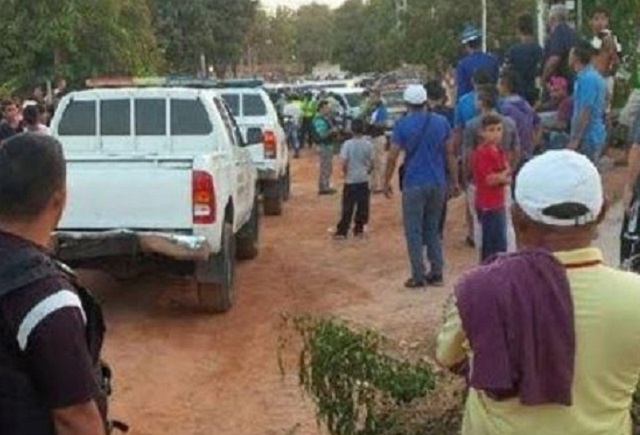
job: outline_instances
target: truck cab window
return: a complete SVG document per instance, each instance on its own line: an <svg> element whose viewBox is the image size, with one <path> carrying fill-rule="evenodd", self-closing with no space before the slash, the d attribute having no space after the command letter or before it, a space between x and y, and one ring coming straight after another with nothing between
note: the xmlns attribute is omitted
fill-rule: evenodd
<svg viewBox="0 0 640 435"><path fill-rule="evenodd" d="M136 135L143 136L166 136L166 99L135 99L135 125Z"/></svg>
<svg viewBox="0 0 640 435"><path fill-rule="evenodd" d="M100 102L100 131L102 136L130 136L131 132L130 121L131 123L130 103L130 99L119 99L117 100L104 100Z"/></svg>
<svg viewBox="0 0 640 435"><path fill-rule="evenodd" d="M171 99L171 134L175 136L186 136L207 135L211 133L213 128L209 116L200 100L180 99Z"/></svg>
<svg viewBox="0 0 640 435"><path fill-rule="evenodd" d="M96 136L96 101L71 101L66 107L59 123L58 132L60 136Z"/></svg>

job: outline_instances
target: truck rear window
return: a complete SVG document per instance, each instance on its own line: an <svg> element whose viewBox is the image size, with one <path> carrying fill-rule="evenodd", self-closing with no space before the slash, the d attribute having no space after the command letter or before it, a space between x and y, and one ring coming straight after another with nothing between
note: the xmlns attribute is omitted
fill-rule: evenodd
<svg viewBox="0 0 640 435"><path fill-rule="evenodd" d="M166 99L135 99L135 124L136 134L140 136L166 136Z"/></svg>
<svg viewBox="0 0 640 435"><path fill-rule="evenodd" d="M182 136L207 135L211 133L213 128L208 115L201 101L199 100L171 99L171 134L175 136Z"/></svg>
<svg viewBox="0 0 640 435"><path fill-rule="evenodd" d="M253 94L244 94L242 103L243 109L243 116L251 117L252 116L267 116L267 109L261 95Z"/></svg>
<svg viewBox="0 0 640 435"><path fill-rule="evenodd" d="M131 120L130 111L130 99L120 99L118 100L104 100L100 102L100 132L102 136L129 136L131 132L130 124Z"/></svg>
<svg viewBox="0 0 640 435"><path fill-rule="evenodd" d="M61 136L96 136L96 101L71 101L65 108L58 127L58 134Z"/></svg>

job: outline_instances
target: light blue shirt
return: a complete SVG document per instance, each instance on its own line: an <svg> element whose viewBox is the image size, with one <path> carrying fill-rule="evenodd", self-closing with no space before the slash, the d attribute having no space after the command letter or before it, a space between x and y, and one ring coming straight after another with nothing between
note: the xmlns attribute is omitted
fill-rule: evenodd
<svg viewBox="0 0 640 435"><path fill-rule="evenodd" d="M591 151L596 147L604 147L606 140L605 111L606 107L606 97L607 93L606 84L602 76L592 65L588 65L583 70L578 73L574 86L574 92L573 96L574 104L574 109L571 127L572 137L578 124L581 111L585 108L590 108L590 118L583 136L581 146Z"/></svg>
<svg viewBox="0 0 640 435"><path fill-rule="evenodd" d="M460 98L455 107L454 116L454 127L464 128L467 122L476 117L479 113L476 105L477 101L477 94L475 91L471 91Z"/></svg>

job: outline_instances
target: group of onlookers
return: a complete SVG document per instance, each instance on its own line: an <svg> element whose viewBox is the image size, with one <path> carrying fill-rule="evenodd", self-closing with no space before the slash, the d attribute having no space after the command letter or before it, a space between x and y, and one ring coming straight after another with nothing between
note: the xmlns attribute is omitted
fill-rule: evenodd
<svg viewBox="0 0 640 435"><path fill-rule="evenodd" d="M66 92L67 85L65 80L61 78L57 82L57 87L50 92L51 95L47 95L42 86L38 85L33 89L32 93L25 98L7 98L3 100L0 105L1 114L0 127L0 142L8 139L20 133L27 132L45 134L49 134L48 126L51 120L53 113L59 102Z"/></svg>

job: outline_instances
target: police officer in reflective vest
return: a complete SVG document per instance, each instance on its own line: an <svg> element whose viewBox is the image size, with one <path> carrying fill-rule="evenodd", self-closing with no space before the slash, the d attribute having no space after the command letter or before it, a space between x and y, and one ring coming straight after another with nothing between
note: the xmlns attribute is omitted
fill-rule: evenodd
<svg viewBox="0 0 640 435"><path fill-rule="evenodd" d="M100 308L88 291L78 285L72 274L50 256L51 236L61 217L66 201L66 169L61 144L48 136L29 133L17 136L0 145L0 435L104 435L110 430L106 416L106 399L108 391L108 370L100 361L104 325Z"/></svg>

